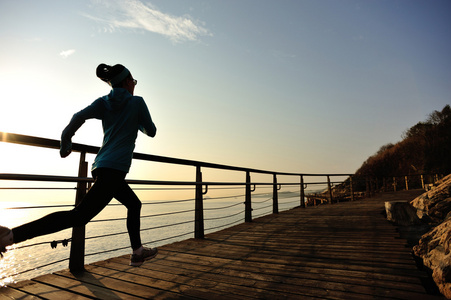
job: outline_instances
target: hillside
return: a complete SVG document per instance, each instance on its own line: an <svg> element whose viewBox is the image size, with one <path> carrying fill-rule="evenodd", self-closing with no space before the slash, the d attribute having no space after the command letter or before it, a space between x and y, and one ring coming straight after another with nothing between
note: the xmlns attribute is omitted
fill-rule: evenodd
<svg viewBox="0 0 451 300"><path fill-rule="evenodd" d="M402 140L395 144L388 144L381 147L377 153L367 159L355 173L355 177L361 177L370 176L379 180L385 177L402 176L418 174L441 174L445 175L451 173L451 107L447 105L440 111L435 111L431 113L425 121L418 123L407 130L402 135Z"/></svg>

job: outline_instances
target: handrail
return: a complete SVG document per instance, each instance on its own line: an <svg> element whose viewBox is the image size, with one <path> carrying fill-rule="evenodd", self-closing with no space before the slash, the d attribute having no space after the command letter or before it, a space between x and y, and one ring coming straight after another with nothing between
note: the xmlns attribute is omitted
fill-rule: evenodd
<svg viewBox="0 0 451 300"><path fill-rule="evenodd" d="M208 168L238 171L266 174L274 174L292 176L351 176L351 173L335 174L324 174L304 173L280 172L233 166L221 164L211 163L200 161L176 158L155 155L138 153L133 153L133 159L182 165L189 166L196 166ZM60 149L60 141L56 140L11 133L0 132L0 141L19 144L56 149ZM92 154L97 154L99 147L91 146L76 143L72 143L72 151L79 152L84 152Z"/></svg>
<svg viewBox="0 0 451 300"><path fill-rule="evenodd" d="M141 216L142 219L152 218L154 220L160 217L177 214L183 221L142 229L146 230L176 226L183 224L191 224L193 230L187 231L185 225L180 231L171 230L172 236L164 236L151 243L171 240L192 235L196 238L204 238L204 232L229 226L243 221L242 215L244 211L244 222L252 222L253 218L272 213L278 214L280 206L291 208L297 206L304 208L310 205L316 205L317 202L326 203L338 202L340 197L331 187L336 184L345 185L349 192L351 201L362 193L354 191L353 187L361 182L351 174L321 174L280 172L241 167L139 153L133 153L133 159L195 167L196 177L195 181L131 180L127 179L128 184L141 185L141 190L193 190L195 198L191 199L168 201L174 203L183 201L192 206L179 211L173 211ZM99 147L74 143L72 150L80 153L80 159L78 176L63 176L28 174L0 173L0 180L28 181L37 182L68 182L78 184L73 188L53 188L72 190L77 192L75 205L42 206L42 208L57 207L74 207L86 191L88 186L94 180L87 175L86 153L97 154ZM85 237L85 228L73 228L72 237L51 242L52 247L62 244L64 246L71 242L71 251L70 258L56 261L45 266L69 260L69 268L74 271L83 270L85 257L108 252L108 253L129 248L120 246L116 249L104 250L100 253L85 253L84 240L101 238L114 235L125 234L126 232L119 232ZM0 142L4 142L53 149L59 149L60 141L38 137L0 132ZM244 199L244 201L222 207L204 207L204 202L208 204L205 194L213 189L242 189L246 190L238 195L223 197ZM207 181L202 181L202 168L209 168L245 172L246 177L244 181L223 182ZM366 195L370 196L373 191L377 189L378 183L368 177L361 181L366 183ZM284 201L284 193L280 192L281 186L296 187L296 192L288 191L291 196L286 198L298 200L288 202ZM267 174L272 175L267 181L253 182L251 178L251 173ZM305 189L313 186L327 187L325 192L319 194L306 194ZM292 182L288 181L280 182L276 176L295 176L300 180ZM391 178L393 188L396 192L397 179L391 175L390 180L384 181L382 185L390 187ZM267 193L255 194L256 186L270 188ZM332 176L338 177L349 176L349 181L331 181ZM125 218L93 220L93 223L124 220ZM305 177L325 177L324 181L320 180L306 182ZM7 187L0 190L13 189L41 189L38 187L34 188L24 187ZM17 247L19 249L40 245L49 242L38 242L35 244ZM232 218L228 224L212 222ZM409 181L408 176L403 179L400 183L404 182L407 190ZM143 204L157 205L168 202L163 201ZM217 216L218 210L225 214L226 207L228 213L224 216ZM36 206L13 208L18 209L41 208ZM39 267L33 267L32 269L20 272L14 275L25 273ZM421 175L421 182L424 187L423 175ZM204 228L204 222L211 226ZM195 213L194 220L190 213ZM239 205L244 205L243 211ZM258 197L264 198L260 202ZM146 185L153 188L145 188ZM208 200L221 198L210 198Z"/></svg>
<svg viewBox="0 0 451 300"><path fill-rule="evenodd" d="M94 182L93 178L87 177L60 176L50 175L22 174L10 173L0 173L0 180L34 181L66 182ZM245 184L242 182L215 182L203 181L199 182L193 181L171 181L149 180L131 180L129 179L125 181L130 184L143 185L171 185L192 186L198 184L205 186L238 186ZM299 182L282 182L277 184L278 186L283 185L299 185ZM262 185L273 186L273 183L265 182L253 182L252 185ZM327 184L327 182L312 182L308 184ZM342 183L340 182L330 182L333 183Z"/></svg>
<svg viewBox="0 0 451 300"><path fill-rule="evenodd" d="M204 222L221 218L213 217L204 218L204 211L209 211L208 207L204 209L204 196L212 185L218 188L236 187L245 188L245 194L239 195L245 198L244 206L245 222L252 222L253 205L257 205L260 201L252 201L252 193L256 190L256 186L273 187L269 193L273 196L263 202L272 200L273 204L255 209L260 210L272 207L272 213L279 213L279 193L282 186L294 186L299 188L299 206L306 207L305 200L307 196L304 192L308 185L326 185L331 191L331 185L341 183L337 181L331 181L330 177L352 176L352 174L321 174L280 172L233 166L206 162L139 153L133 153L133 159L195 167L196 181L132 180L127 179L128 184L172 187L176 186L193 188L195 196L193 200L194 206L195 219L184 223L192 222L194 226L194 231L177 235L184 236L194 233L195 238L204 238ZM80 152L80 159L78 176L63 176L28 174L0 173L0 180L52 182L68 182L77 183L76 205L83 196L93 179L88 176L87 171L86 154L97 154L99 147L73 143L71 151ZM73 228L72 238L56 242L55 244L71 242L71 253L69 261L69 266L72 271L82 270L84 266L84 257L91 254L84 254L85 228ZM10 143L52 149L60 149L60 141L56 140L18 134L0 132L0 142ZM218 182L202 180L202 168L207 168L245 172L246 180L242 182ZM251 182L251 173L272 175L272 179L267 182ZM292 182L288 181L281 182L277 180L277 176L295 176L300 180ZM304 177L327 177L327 181L305 182ZM213 229L228 226L229 224L208 228ZM242 211L227 216L229 217L238 216ZM330 192L328 204L332 202L332 193ZM235 220L233 224L240 222Z"/></svg>

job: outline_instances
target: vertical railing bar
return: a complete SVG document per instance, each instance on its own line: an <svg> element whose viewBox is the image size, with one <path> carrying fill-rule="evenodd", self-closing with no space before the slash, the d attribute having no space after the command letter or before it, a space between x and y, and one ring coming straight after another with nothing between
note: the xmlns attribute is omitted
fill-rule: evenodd
<svg viewBox="0 0 451 300"><path fill-rule="evenodd" d="M201 168L200 166L196 166L196 178L195 201L195 238L199 239L203 239L204 237L204 222L203 199L203 194L202 175Z"/></svg>
<svg viewBox="0 0 451 300"><path fill-rule="evenodd" d="M251 181L250 172L248 171L246 171L246 177L245 196L245 222L252 222L252 212L251 193Z"/></svg>
<svg viewBox="0 0 451 300"><path fill-rule="evenodd" d="M305 205L305 193L304 182L303 175L300 175L300 185L301 189L300 194L300 206L303 208L307 207Z"/></svg>
<svg viewBox="0 0 451 300"><path fill-rule="evenodd" d="M81 226L73 227L72 232L72 237L70 253L69 265L69 269L73 272L80 272L84 271L84 265L85 243L85 225ZM86 160L86 152L81 152L79 166L78 177L87 177L88 169L88 163L84 160ZM81 202L86 193L87 187L86 182L78 182L77 187L75 205L76 206Z"/></svg>
<svg viewBox="0 0 451 300"><path fill-rule="evenodd" d="M327 176L328 188L329 200L329 204L332 204L333 199L332 194L331 184L330 180L330 176L328 174Z"/></svg>
<svg viewBox="0 0 451 300"><path fill-rule="evenodd" d="M277 175L275 172L273 175L273 212L274 214L278 214L279 213L278 204L278 188L277 179Z"/></svg>

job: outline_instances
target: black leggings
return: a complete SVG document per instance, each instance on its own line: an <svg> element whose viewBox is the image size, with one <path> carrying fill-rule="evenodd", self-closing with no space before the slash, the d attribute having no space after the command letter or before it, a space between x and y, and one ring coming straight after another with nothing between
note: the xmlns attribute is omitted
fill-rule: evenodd
<svg viewBox="0 0 451 300"><path fill-rule="evenodd" d="M107 168L100 168L93 171L94 183L78 206L69 211L63 211L52 213L42 218L12 229L14 237L14 242L17 243L36 237L60 231L69 228L77 226L82 226L86 224L106 207L111 200L115 198L127 208L127 227L133 251L137 249L141 246L140 230L140 214L142 204L134 192L125 181L125 172Z"/></svg>

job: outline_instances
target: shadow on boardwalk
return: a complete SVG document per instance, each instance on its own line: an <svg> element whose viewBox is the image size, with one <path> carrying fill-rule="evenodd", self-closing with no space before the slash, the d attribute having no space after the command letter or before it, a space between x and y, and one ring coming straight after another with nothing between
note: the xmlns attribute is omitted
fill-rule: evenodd
<svg viewBox="0 0 451 300"><path fill-rule="evenodd" d="M191 239L161 247L158 257L138 268L128 267L129 257L124 256L88 265L84 274L75 274L65 271L43 276L0 289L0 298L35 296L58 299L81 299L85 298L120 299L148 298L157 299L359 299L445 299L439 295L428 294L423 284L429 279L425 271L418 270L406 240L400 238L397 228L388 222L383 215L384 201L411 200L422 192L417 190L383 194L361 201L294 209L265 217L208 235L204 240Z"/></svg>

